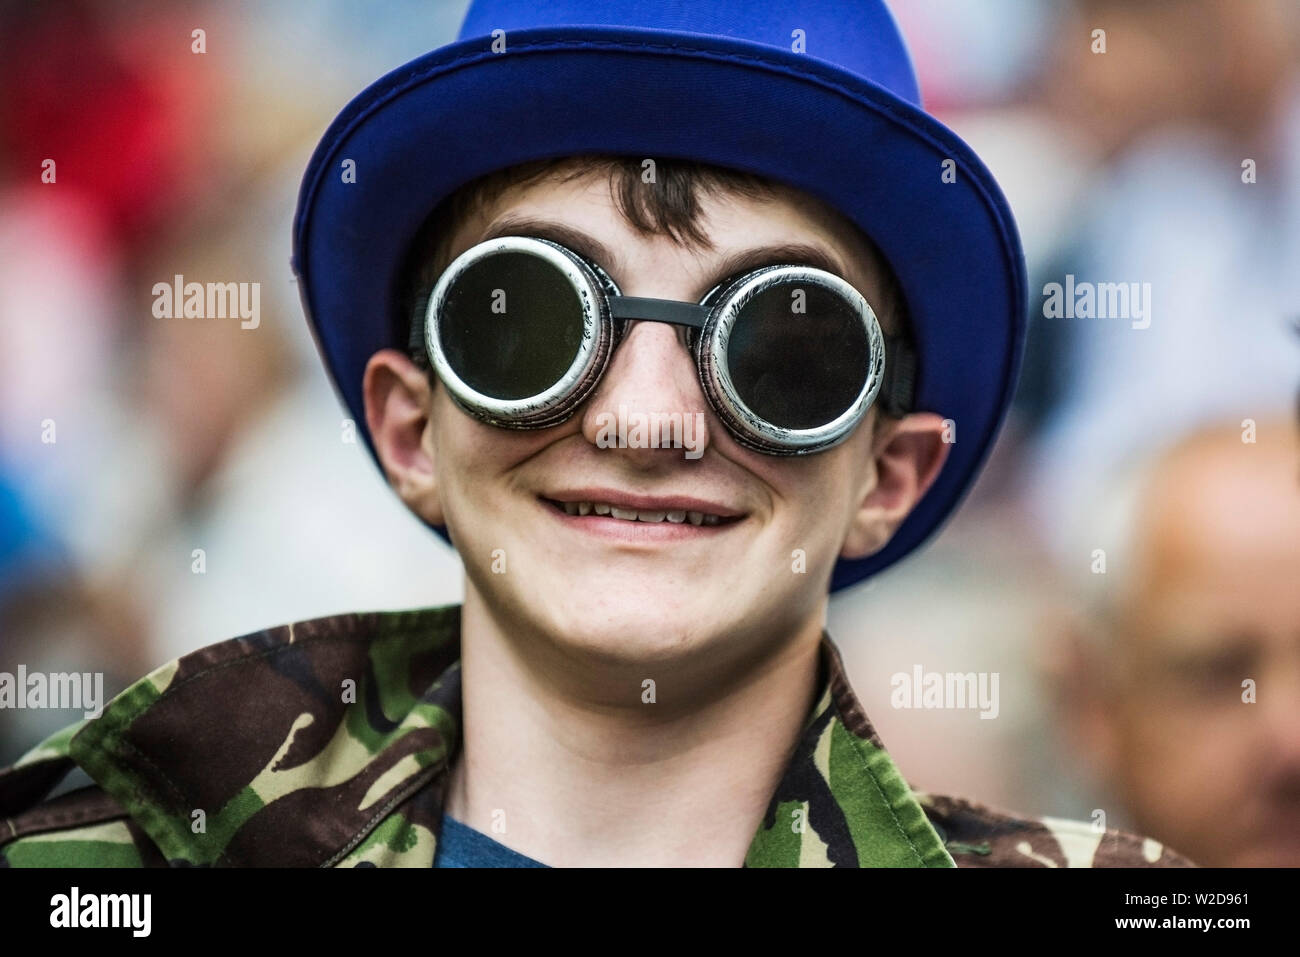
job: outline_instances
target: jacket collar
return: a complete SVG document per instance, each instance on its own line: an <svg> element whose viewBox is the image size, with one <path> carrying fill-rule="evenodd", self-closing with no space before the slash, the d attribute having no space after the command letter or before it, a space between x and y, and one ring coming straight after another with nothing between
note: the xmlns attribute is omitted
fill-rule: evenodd
<svg viewBox="0 0 1300 957"><path fill-rule="evenodd" d="M132 685L72 737L68 753L100 786L122 804L173 864L207 866L432 866L447 776L460 738L460 605L398 612L341 615L279 627L214 645L172 662ZM824 685L745 859L746 866L955 866L942 841L889 756L848 683L838 650L825 632L820 649Z"/></svg>

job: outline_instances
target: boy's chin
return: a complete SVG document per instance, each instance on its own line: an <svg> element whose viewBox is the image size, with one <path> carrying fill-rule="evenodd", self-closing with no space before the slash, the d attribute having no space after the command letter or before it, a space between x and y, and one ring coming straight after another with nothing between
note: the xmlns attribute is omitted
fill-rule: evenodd
<svg viewBox="0 0 1300 957"><path fill-rule="evenodd" d="M720 608L715 604L706 616L707 607L696 608L689 602L669 597L659 598L652 591L623 596L619 601L570 592L554 596L557 600L548 602L552 620L547 629L553 633L556 641L596 658L608 661L661 661L687 654L709 642L710 637L727 628L727 622L719 619Z"/></svg>

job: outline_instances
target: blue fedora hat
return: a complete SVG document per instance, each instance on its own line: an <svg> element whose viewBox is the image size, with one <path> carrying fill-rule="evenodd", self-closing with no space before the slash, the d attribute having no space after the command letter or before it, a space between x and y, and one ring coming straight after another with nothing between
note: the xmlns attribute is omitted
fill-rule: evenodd
<svg viewBox="0 0 1300 957"><path fill-rule="evenodd" d="M840 211L876 243L899 279L915 336L918 359L915 408L954 419L956 439L941 474L885 548L870 557L836 564L832 590L852 584L900 560L936 531L972 484L995 439L1013 393L1028 315L1025 268L1015 221L1001 190L971 148L923 110L913 66L897 26L881 0L546 0L475 0L456 40L393 71L357 96L329 126L305 173L295 218L293 263L308 321L334 384L374 453L363 410L362 379L368 358L383 347L405 349L409 318L400 311L401 270L419 226L442 199L479 175L527 161L589 153L682 158L748 171L805 190Z"/></svg>

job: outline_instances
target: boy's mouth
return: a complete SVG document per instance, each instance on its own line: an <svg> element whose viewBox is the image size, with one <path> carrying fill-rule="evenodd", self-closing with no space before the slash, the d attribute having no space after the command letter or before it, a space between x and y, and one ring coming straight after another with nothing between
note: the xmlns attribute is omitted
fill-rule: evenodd
<svg viewBox="0 0 1300 957"><path fill-rule="evenodd" d="M592 489L557 493L557 497L539 496L540 500L559 512L574 518L608 519L643 525L672 525L706 527L731 525L743 519L744 514L719 504L696 498L675 496L663 497L635 495L608 490Z"/></svg>
<svg viewBox="0 0 1300 957"><path fill-rule="evenodd" d="M706 525L710 526L734 522L738 518L725 518L716 514L693 510L657 510L623 509L604 502L561 502L554 500L544 499L550 504L571 516L585 516L590 515L611 517L619 520L652 523L666 522L676 524Z"/></svg>

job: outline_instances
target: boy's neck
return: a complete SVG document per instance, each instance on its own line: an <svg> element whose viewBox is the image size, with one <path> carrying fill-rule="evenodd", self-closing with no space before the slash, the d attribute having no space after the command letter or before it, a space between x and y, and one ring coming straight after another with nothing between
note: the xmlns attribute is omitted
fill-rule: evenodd
<svg viewBox="0 0 1300 957"><path fill-rule="evenodd" d="M445 812L517 851L552 866L740 866L816 699L822 618L816 617L776 642L770 635L728 642L743 649L765 644L773 650L759 658L703 654L671 671L659 663L640 670L655 671L655 702L647 702L640 675L619 675L607 664L586 670L543 636L523 636L517 623L502 623L468 581L461 628L463 711L462 739L448 787ZM636 688L623 704L610 688Z"/></svg>

